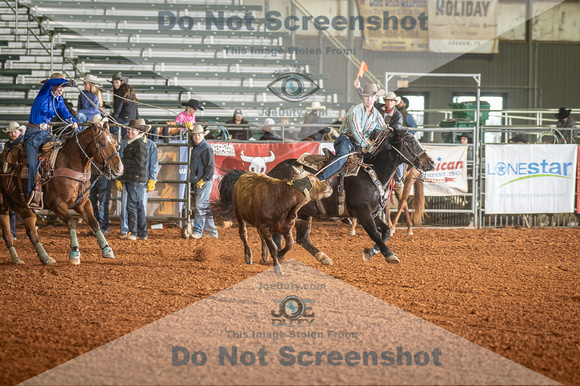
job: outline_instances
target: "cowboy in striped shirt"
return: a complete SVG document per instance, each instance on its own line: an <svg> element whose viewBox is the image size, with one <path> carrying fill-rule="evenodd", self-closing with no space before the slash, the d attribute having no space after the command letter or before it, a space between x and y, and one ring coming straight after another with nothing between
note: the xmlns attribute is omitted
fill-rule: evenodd
<svg viewBox="0 0 580 386"><path fill-rule="evenodd" d="M373 137L378 132L388 128L378 110L374 108L374 104L377 99L385 94L385 90L377 90L376 84L366 84L361 95L364 102L352 107L347 114L341 127L341 135L335 140L334 144L335 154L334 158L323 172L319 176L320 180L325 180L339 171L346 162L347 158L345 155L354 150L361 150L366 153L372 145L374 141L369 138L374 131Z"/></svg>

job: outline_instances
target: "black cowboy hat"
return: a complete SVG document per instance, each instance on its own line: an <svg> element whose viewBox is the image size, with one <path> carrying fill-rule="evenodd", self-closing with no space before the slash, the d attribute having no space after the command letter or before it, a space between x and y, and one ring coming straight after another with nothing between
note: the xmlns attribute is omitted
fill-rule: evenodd
<svg viewBox="0 0 580 386"><path fill-rule="evenodd" d="M459 136L459 138L463 137L467 138L467 139L470 144L473 140L472 135L469 133L461 133Z"/></svg>
<svg viewBox="0 0 580 386"><path fill-rule="evenodd" d="M527 139L521 134L517 134L508 141L511 143L528 143Z"/></svg>
<svg viewBox="0 0 580 386"><path fill-rule="evenodd" d="M201 106L199 106L199 102L198 101L194 99L191 99L187 102L181 103L181 105L191 107L195 109L195 110L199 110L203 111L205 109Z"/></svg>
<svg viewBox="0 0 580 386"><path fill-rule="evenodd" d="M570 116L571 110L572 109L567 109L564 107L562 107L558 110L560 111L556 114L555 115L556 118L561 119L567 118Z"/></svg>
<svg viewBox="0 0 580 386"><path fill-rule="evenodd" d="M108 82L113 83L113 81L119 80L120 81L123 83L128 83L129 80L128 77L122 76L122 73L120 72L113 74L112 80L108 80Z"/></svg>

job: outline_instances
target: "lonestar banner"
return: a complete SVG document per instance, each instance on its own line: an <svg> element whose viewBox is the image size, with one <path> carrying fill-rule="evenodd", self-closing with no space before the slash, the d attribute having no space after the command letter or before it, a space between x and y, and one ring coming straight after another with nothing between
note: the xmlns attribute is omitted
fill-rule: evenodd
<svg viewBox="0 0 580 386"><path fill-rule="evenodd" d="M424 173L424 190L426 196L447 196L468 193L467 172L467 154L468 146L433 146L425 145L424 148L429 156L435 161L434 171Z"/></svg>
<svg viewBox="0 0 580 386"><path fill-rule="evenodd" d="M486 145L485 176L485 214L500 214L523 213L527 214L548 213L574 213L574 195L576 183L577 153L577 145Z"/></svg>
<svg viewBox="0 0 580 386"><path fill-rule="evenodd" d="M211 197L215 198L219 197L218 188L219 182L223 176L232 170L236 169L266 174L280 162L287 159L294 159L299 158L303 153L320 154L320 142L272 143L266 143L250 142L242 143L220 142L208 141L214 150L215 164L214 180Z"/></svg>
<svg viewBox="0 0 580 386"><path fill-rule="evenodd" d="M427 51L429 44L427 9L427 0L415 0L403 1L393 0L379 1L357 0L359 15L368 22L364 29L364 35L363 48L375 51Z"/></svg>
<svg viewBox="0 0 580 386"><path fill-rule="evenodd" d="M428 4L429 28L429 51L434 52L457 53L498 53L498 0L477 1L473 0L430 0Z"/></svg>

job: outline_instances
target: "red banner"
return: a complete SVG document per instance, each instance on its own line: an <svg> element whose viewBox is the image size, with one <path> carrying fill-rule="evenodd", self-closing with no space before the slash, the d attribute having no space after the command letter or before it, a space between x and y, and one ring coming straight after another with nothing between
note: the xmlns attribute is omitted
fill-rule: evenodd
<svg viewBox="0 0 580 386"><path fill-rule="evenodd" d="M208 141L214 150L215 163L214 182L212 190L212 199L218 197L218 185L223 175L234 169L266 174L271 170L279 163L287 159L298 158L305 153L316 154L320 154L320 142L314 142L272 143L247 142L220 142Z"/></svg>

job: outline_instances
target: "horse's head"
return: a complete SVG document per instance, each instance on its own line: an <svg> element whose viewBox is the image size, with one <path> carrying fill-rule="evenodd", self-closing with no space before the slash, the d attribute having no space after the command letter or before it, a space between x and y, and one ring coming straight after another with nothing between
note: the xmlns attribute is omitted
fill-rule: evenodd
<svg viewBox="0 0 580 386"><path fill-rule="evenodd" d="M430 171L434 169L434 161L430 158L417 139L410 132L401 136L395 134L392 136L396 138L391 142L400 155L401 161L415 167L422 171Z"/></svg>
<svg viewBox="0 0 580 386"><path fill-rule="evenodd" d="M109 127L107 122L100 122L98 123L92 123L83 133L87 132L86 136L92 140L87 145L87 154L93 157L96 163L104 166L104 169L115 176L120 176L123 172L124 168L119 154L117 150L117 142L113 135L109 131ZM88 132L92 133L92 136L89 136Z"/></svg>

